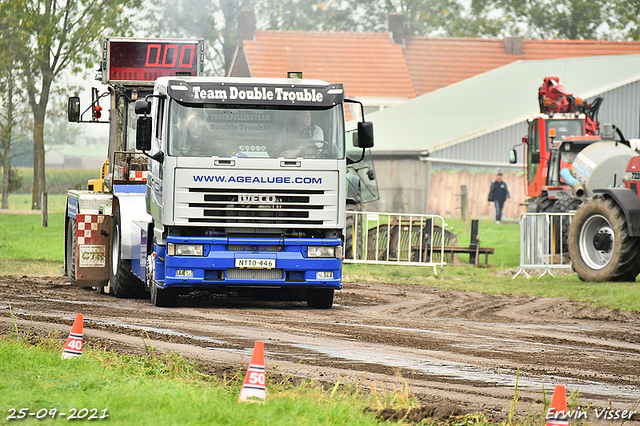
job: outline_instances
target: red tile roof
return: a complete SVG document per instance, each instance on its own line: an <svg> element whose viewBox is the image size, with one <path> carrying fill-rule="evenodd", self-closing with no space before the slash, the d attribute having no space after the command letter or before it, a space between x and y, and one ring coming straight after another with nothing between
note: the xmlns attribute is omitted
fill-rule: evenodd
<svg viewBox="0 0 640 426"><path fill-rule="evenodd" d="M507 55L502 39L411 37L406 40L405 57L417 96L449 85L518 60L532 60L590 56L636 54L640 53L640 42L623 42L580 40L522 40L522 55Z"/></svg>
<svg viewBox="0 0 640 426"><path fill-rule="evenodd" d="M284 78L287 71L302 71L305 78L318 79L334 83L344 83L346 95L354 97L389 97L412 98L416 96L403 53L402 47L393 43L388 33L347 33L279 31L255 31L255 41L243 41L252 77L263 78Z"/></svg>

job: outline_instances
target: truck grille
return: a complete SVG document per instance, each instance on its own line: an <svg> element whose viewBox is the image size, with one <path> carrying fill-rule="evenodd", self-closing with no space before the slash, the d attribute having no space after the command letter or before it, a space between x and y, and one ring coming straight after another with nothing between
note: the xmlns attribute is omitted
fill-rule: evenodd
<svg viewBox="0 0 640 426"><path fill-rule="evenodd" d="M283 279L283 269L251 269L229 268L226 272L227 279L257 280L272 280Z"/></svg>
<svg viewBox="0 0 640 426"><path fill-rule="evenodd" d="M218 184L208 182L194 182L193 178L189 179L190 172L180 170L180 175L186 175L184 181L192 183L188 186L176 185L174 218L176 225L188 225L233 227L248 228L314 228L335 226L338 219L338 209L337 172L314 172L323 183L307 187L302 185L242 185L230 189L226 183ZM253 173L247 170L247 174Z"/></svg>

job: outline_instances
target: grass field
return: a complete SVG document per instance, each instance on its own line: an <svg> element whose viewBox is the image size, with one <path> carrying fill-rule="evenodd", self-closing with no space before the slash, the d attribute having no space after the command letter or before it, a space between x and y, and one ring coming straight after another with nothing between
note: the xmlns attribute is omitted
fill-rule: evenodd
<svg viewBox="0 0 640 426"><path fill-rule="evenodd" d="M517 223L496 224L488 220L479 222L479 236L482 247L493 247L496 253L488 258L494 266L490 268L477 268L467 265L446 265L441 274L434 276L433 269L424 267L344 264L344 281L354 281L412 283L454 290L479 291L494 294L523 294L579 300L598 306L631 311L640 311L640 282L626 283L582 283L574 273L557 274L555 278L547 276L541 279L511 278L513 274L507 270L515 270L519 264L519 228ZM49 214L49 226L42 229L40 215L0 214L0 275L57 275L63 266L64 230L64 213ZM469 244L469 236L460 220L448 219L448 229L458 235L458 245L464 246ZM468 262L468 256L460 255L461 262Z"/></svg>
<svg viewBox="0 0 640 426"><path fill-rule="evenodd" d="M28 194L9 194L9 210L31 210L31 204L32 196ZM53 213L57 212L64 213L66 205L66 194L48 194L48 212Z"/></svg>
<svg viewBox="0 0 640 426"><path fill-rule="evenodd" d="M73 413L87 421L88 417L94 415L93 424L130 425L371 425L380 424L373 413L365 412L365 408L376 410L386 407L408 408L419 404L408 394L400 392L386 394L369 392L354 385L326 390L310 382L295 386L285 380L275 384L273 377L267 376L267 404L241 403L237 401L244 373L240 370L232 377L216 377L204 374L178 354L158 355L150 347L146 356L125 356L87 347L80 358L60 360L61 349L56 335L42 339L13 332L11 337L0 338L0 424L13 423L28 425L49 425L65 423ZM18 418L21 409L28 409L23 419L7 419L13 415ZM56 419L50 414L57 409Z"/></svg>

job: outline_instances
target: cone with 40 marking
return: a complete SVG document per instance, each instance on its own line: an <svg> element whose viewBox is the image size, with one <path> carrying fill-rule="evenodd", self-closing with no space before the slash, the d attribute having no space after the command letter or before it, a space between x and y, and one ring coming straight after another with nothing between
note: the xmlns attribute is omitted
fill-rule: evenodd
<svg viewBox="0 0 640 426"><path fill-rule="evenodd" d="M78 313L75 319L70 333L63 351L62 355L62 359L77 357L81 355L83 347L83 314Z"/></svg>

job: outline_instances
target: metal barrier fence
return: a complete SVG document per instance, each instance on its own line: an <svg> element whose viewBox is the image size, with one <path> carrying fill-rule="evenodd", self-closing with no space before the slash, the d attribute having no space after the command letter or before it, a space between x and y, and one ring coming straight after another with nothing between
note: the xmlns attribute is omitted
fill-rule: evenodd
<svg viewBox="0 0 640 426"><path fill-rule="evenodd" d="M347 222L344 251L344 263L395 264L430 266L437 272L437 267L452 261L453 254L444 252L446 246L455 246L457 242L455 235L445 229L446 224L441 216L431 215L387 213L355 212L349 211L347 215Z"/></svg>
<svg viewBox="0 0 640 426"><path fill-rule="evenodd" d="M547 274L553 276L551 269L571 269L571 262L569 258L568 243L568 233L574 213L526 213L521 216L520 221L520 269L513 279L522 274L528 278L532 277L527 272L527 270L544 270L539 278Z"/></svg>

